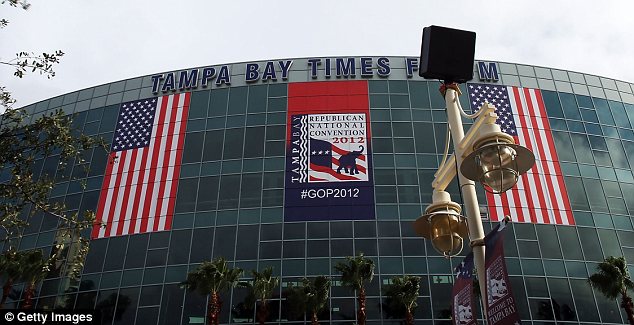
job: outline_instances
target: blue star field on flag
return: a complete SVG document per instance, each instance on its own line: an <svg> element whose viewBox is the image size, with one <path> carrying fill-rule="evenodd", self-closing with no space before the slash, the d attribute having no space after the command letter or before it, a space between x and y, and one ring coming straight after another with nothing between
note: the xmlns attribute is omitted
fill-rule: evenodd
<svg viewBox="0 0 634 325"><path fill-rule="evenodd" d="M157 102L156 98L146 99L124 103L121 106L112 146L112 151L118 151L138 148L148 146L150 141Z"/></svg>
<svg viewBox="0 0 634 325"><path fill-rule="evenodd" d="M502 85L476 84L468 84L469 90L468 92L471 105L473 112L477 112L484 103L487 102L495 106L498 117L496 124L500 125L502 132L508 133L510 135L517 136L517 130L513 116L513 112L509 98L507 87Z"/></svg>
<svg viewBox="0 0 634 325"><path fill-rule="evenodd" d="M472 278L474 266L473 261L473 253L469 253L459 265L455 267L455 269L456 277L466 279Z"/></svg>

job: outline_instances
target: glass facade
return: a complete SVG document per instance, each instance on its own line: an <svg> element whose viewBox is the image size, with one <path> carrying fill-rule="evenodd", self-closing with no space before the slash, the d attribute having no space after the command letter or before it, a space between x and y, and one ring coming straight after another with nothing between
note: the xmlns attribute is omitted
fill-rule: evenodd
<svg viewBox="0 0 634 325"><path fill-rule="evenodd" d="M412 274L423 278L415 318L417 324L450 324L449 304L454 268L462 258L445 259L413 231L412 223L431 202L431 183L443 153L447 126L444 101L437 91L439 83L407 76L406 68L393 63L390 76L367 76L376 220L324 220L284 222L288 90L290 82L346 81L342 78L311 77L311 68L296 59L287 80L262 80L246 84L239 63L232 68L233 84L192 89L172 230L91 240L89 253L78 286L52 275L41 283L36 308L68 307L101 309L106 324L192 324L204 322L206 297L180 288L179 283L200 263L222 255L234 266L249 270L272 266L282 282L272 302L270 321L287 323L284 290L304 277L327 275L333 279L329 309L321 320L344 324L355 322L355 293L342 286L332 266L358 251L375 260L377 275L368 286L368 324L399 324L383 307L384 286L395 275ZM634 264L634 86L629 83L568 71L497 62L500 74L498 84L541 89L576 226L512 223L505 237L505 255L520 314L525 324L573 323L578 324L625 324L627 320L617 301L610 301L588 286L586 279L606 256L623 256ZM121 102L152 97L152 78L147 76L94 87L46 100L25 108L35 116L60 108L70 114L75 112L74 125L85 133L112 141ZM69 210L96 210L108 157L96 151L88 161L90 170L83 189L79 180L72 180L73 172L57 173L51 199L65 203ZM55 238L54 223L35 214L19 245L19 249L42 248L49 251ZM223 295L221 323L253 322L253 310L243 304L247 291L239 288ZM485 193L480 186L478 192L486 232L496 224L488 219ZM52 156L41 161L39 173L55 174L58 157ZM455 201L461 202L456 181L448 187ZM401 62L407 58L389 58L391 62ZM355 78L364 80L360 70Z"/></svg>

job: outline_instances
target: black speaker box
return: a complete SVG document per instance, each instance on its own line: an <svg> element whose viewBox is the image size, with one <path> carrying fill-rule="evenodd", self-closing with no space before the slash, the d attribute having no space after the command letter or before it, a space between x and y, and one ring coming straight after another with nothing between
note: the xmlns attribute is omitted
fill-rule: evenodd
<svg viewBox="0 0 634 325"><path fill-rule="evenodd" d="M420 76L427 79L438 79L448 82L452 82L463 83L473 78L473 70L475 47L476 33L467 31L437 26L424 27L423 33L419 72Z"/></svg>

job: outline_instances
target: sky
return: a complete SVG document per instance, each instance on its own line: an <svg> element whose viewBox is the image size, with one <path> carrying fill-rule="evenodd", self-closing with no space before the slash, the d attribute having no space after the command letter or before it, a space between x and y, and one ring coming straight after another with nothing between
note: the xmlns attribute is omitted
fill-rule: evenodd
<svg viewBox="0 0 634 325"><path fill-rule="evenodd" d="M171 70L238 62L287 58L342 56L419 56L422 31L424 26L437 25L477 32L476 59L518 63L583 72L634 83L634 42L631 37L634 30L634 1L519 1L333 0L314 1L284 0L251 1L173 0L80 0L30 0L31 6L29 11L11 7L6 3L0 5L0 17L11 21L8 26L0 30L0 61L10 61L18 51L47 52L61 50L66 53L55 69L56 75L52 80L34 73L18 80L10 67L0 64L0 84L13 93L19 107L62 94L114 81Z"/></svg>

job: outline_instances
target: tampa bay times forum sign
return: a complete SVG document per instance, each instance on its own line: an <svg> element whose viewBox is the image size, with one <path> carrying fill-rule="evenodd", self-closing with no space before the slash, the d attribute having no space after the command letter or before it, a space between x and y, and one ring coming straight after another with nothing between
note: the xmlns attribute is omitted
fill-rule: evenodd
<svg viewBox="0 0 634 325"><path fill-rule="evenodd" d="M412 78L418 70L418 58L403 58L392 67L388 57L348 57L344 58L319 58L301 59L308 65L299 71L304 79L296 83L290 77L294 60L281 60L239 65L223 65L152 75L152 90L155 94L214 87L219 88L231 86L232 76L244 77L244 83L288 81L287 96L286 151L284 217L285 221L375 219L375 200L372 167L369 96L367 78L387 78L398 68L400 77L404 71L407 78ZM477 66L481 80L498 81L497 64L479 62ZM312 79L319 82L307 82L306 73Z"/></svg>
<svg viewBox="0 0 634 325"><path fill-rule="evenodd" d="M334 78L372 78L376 76L383 78L389 77L393 68L388 57L342 57L338 58L313 58L305 59L311 79L316 79L321 76L327 79ZM151 76L152 84L152 91L155 95L161 92L166 93L170 91L181 91L200 88L207 88L213 85L218 86L230 86L232 76L231 65L220 65L159 74ZM290 60L280 60L278 61L267 61L260 63L244 63L244 79L245 83L287 81L294 61ZM481 81L491 81L495 82L499 80L498 65L494 62L477 62L478 76ZM407 77L412 78L418 70L419 58L404 58L398 64L404 64L396 68L404 68Z"/></svg>

